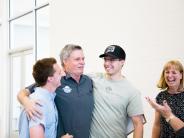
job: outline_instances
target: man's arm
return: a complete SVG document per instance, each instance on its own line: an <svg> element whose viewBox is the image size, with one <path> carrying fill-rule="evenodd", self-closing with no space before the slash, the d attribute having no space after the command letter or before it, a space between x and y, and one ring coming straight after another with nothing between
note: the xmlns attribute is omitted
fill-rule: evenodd
<svg viewBox="0 0 184 138"><path fill-rule="evenodd" d="M30 128L30 138L45 138L44 135L44 128L41 124Z"/></svg>
<svg viewBox="0 0 184 138"><path fill-rule="evenodd" d="M24 105L27 103L25 102L29 100L28 97L30 95L30 91L27 89L22 89L22 91L21 89L17 95L17 98L19 102L23 105Z"/></svg>
<svg viewBox="0 0 184 138"><path fill-rule="evenodd" d="M45 138L44 131L44 126L40 124L40 125L35 126L30 128L29 133L30 131L30 138ZM68 134L67 132L67 134L62 136L61 138L73 138L73 136Z"/></svg>
<svg viewBox="0 0 184 138"><path fill-rule="evenodd" d="M134 130L133 134L133 138L143 138L143 122L142 118L143 120L142 115L135 115L137 116L132 116L131 118L135 129Z"/></svg>
<svg viewBox="0 0 184 138"><path fill-rule="evenodd" d="M155 113L155 117L152 130L152 138L159 138L160 136L160 130L161 132L160 127L160 113L156 111Z"/></svg>
<svg viewBox="0 0 184 138"><path fill-rule="evenodd" d="M30 118L34 119L34 116L36 116L40 118L41 118L42 114L36 107L36 104L41 105L41 102L38 100L33 100L29 99L30 92L29 89L24 89L20 90L17 96L18 101L24 106L26 113L28 116L28 118Z"/></svg>

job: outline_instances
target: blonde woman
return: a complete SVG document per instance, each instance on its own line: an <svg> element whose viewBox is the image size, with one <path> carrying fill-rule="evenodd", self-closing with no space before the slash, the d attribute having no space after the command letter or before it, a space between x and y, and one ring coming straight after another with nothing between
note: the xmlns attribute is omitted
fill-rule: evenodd
<svg viewBox="0 0 184 138"><path fill-rule="evenodd" d="M170 61L169 61L164 65L159 82L158 81L157 87L161 89L161 91L156 97L156 102L159 104L163 104L164 99L167 102L171 109L174 115L183 121L184 121L184 84L183 77L184 73L183 70L183 65L177 60L172 60ZM162 116L160 112L156 111L155 112L155 118L152 133L152 138L178 138L174 130L171 126L169 122L171 121L172 117L166 119Z"/></svg>

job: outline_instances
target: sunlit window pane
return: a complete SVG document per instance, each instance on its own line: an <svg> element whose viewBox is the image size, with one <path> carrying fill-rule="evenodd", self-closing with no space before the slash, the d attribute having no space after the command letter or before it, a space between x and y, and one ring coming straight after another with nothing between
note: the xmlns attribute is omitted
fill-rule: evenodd
<svg viewBox="0 0 184 138"><path fill-rule="evenodd" d="M17 134L18 130L19 118L20 113L22 110L21 106L17 99L17 95L20 89L33 83L32 71L33 61L34 63L33 57L32 50L30 51L25 51L16 55L12 56L11 59L11 63L12 80L11 78L12 84L12 91L11 98L12 102L11 106L12 112L11 117L12 115L12 122L11 127L12 133L12 137L16 137L18 133Z"/></svg>
<svg viewBox="0 0 184 138"><path fill-rule="evenodd" d="M13 82L12 88L13 92L12 90L12 108L13 112L12 117L12 130L14 131L18 130L18 120L21 109L20 107L21 107L18 101L17 100L17 94L20 89L21 83L21 58L19 57L13 57L12 62L12 84Z"/></svg>
<svg viewBox="0 0 184 138"><path fill-rule="evenodd" d="M10 47L11 49L21 47L29 46L33 46L34 42L34 29L33 25L34 21L33 18L33 14L29 14L25 16L24 16L21 18L11 22L10 27L10 36L11 40L10 43Z"/></svg>
<svg viewBox="0 0 184 138"><path fill-rule="evenodd" d="M32 54L30 53L31 54L27 54L25 57L25 82L24 86L28 86L33 83L34 83L34 80L32 74L32 70L34 62L35 62Z"/></svg>
<svg viewBox="0 0 184 138"><path fill-rule="evenodd" d="M41 6L39 5L44 4L48 2L48 0L37 0L36 3L37 6Z"/></svg>
<svg viewBox="0 0 184 138"><path fill-rule="evenodd" d="M32 68L36 58L39 59L39 58L48 57L50 52L49 47L49 0L9 0L10 8L9 12L10 14L9 23L10 29L9 27L10 32L9 33L10 37L9 42L9 47L12 51L11 52L11 70L10 74L11 79L10 88L11 88L10 93L10 124L9 128L11 138L18 138L18 129L19 115L21 111L21 107L17 99L17 94L20 89L35 82L32 76Z"/></svg>
<svg viewBox="0 0 184 138"><path fill-rule="evenodd" d="M16 16L21 14L30 10L34 7L34 0L10 0L10 17Z"/></svg>
<svg viewBox="0 0 184 138"><path fill-rule="evenodd" d="M45 7L41 9L37 10L37 58L39 59L44 57L48 57L49 55L49 50L50 52L49 47L49 6L48 6L46 7Z"/></svg>

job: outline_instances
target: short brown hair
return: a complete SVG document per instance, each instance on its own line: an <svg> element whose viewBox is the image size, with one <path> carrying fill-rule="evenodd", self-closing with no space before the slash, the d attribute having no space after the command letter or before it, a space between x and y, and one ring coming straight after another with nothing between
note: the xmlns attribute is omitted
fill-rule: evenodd
<svg viewBox="0 0 184 138"><path fill-rule="evenodd" d="M33 67L33 71L32 74L34 78L36 83L40 86L44 86L46 83L49 76L54 76L52 75L56 72L55 71L53 67L53 65L57 63L56 59L54 58L45 58L38 60Z"/></svg>

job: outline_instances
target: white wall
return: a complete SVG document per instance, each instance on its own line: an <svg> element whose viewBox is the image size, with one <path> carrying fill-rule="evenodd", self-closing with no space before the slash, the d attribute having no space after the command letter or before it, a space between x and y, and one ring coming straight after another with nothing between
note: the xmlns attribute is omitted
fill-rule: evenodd
<svg viewBox="0 0 184 138"><path fill-rule="evenodd" d="M102 60L97 57L104 51L105 47L111 44L119 44L126 50L127 56L126 64L123 72L127 77L137 88L141 90L143 97L148 95L153 97L157 94L156 83L160 75L163 64L170 59L180 59L183 63L184 57L184 25L184 1L182 0L128 0L94 0L90 1L86 0L55 0L51 2L51 43L51 54L59 59L59 52L64 45L68 43L73 43L81 45L85 51L86 61L86 67L85 72L95 72L103 71ZM145 126L145 131L144 138L150 137L153 118L153 111L143 98L145 110L145 114L148 122Z"/></svg>
<svg viewBox="0 0 184 138"><path fill-rule="evenodd" d="M2 24L2 15L0 10L0 45L2 45L2 26L1 28ZM2 124L2 112L1 112L0 113L0 123L1 125ZM0 124L0 134L2 133L1 131L2 129ZM2 56L1 51L0 53L0 58L1 60ZM0 112L1 110L2 108L2 103L0 106ZM0 90L2 90L2 85L0 85ZM0 60L0 64L2 65L2 61ZM0 1L0 6L1 4L1 0ZM2 72L1 68L0 71L1 72ZM1 10L1 5L0 8ZM2 77L1 75L0 77ZM0 99L1 101L1 97Z"/></svg>
<svg viewBox="0 0 184 138"><path fill-rule="evenodd" d="M0 60L1 67L0 71L1 73L0 77L2 78L1 82L0 86L1 84L0 91L1 89L0 95L1 93L0 100L0 104L1 102L0 109L0 137L3 138L8 138L9 136L9 121L10 113L9 115L10 99L10 95L9 90L10 92L9 81L10 83L9 74L10 76L8 68L9 64L9 58L7 54L8 52L6 48L4 47L3 49L1 46L1 50L0 54L1 62ZM4 42L5 38L4 40L3 38L3 45L7 45L5 41ZM7 37L6 39L7 40Z"/></svg>
<svg viewBox="0 0 184 138"><path fill-rule="evenodd" d="M0 65L1 65L0 70L0 76L1 80L0 87L0 137L3 138L8 138L8 133L9 129L8 125L9 121L9 100L9 89L8 85L9 80L8 65L8 57L7 52L8 49L7 44L8 46L7 39L8 34L7 25L7 2L2 0L0 0L0 18L1 22L0 29Z"/></svg>

